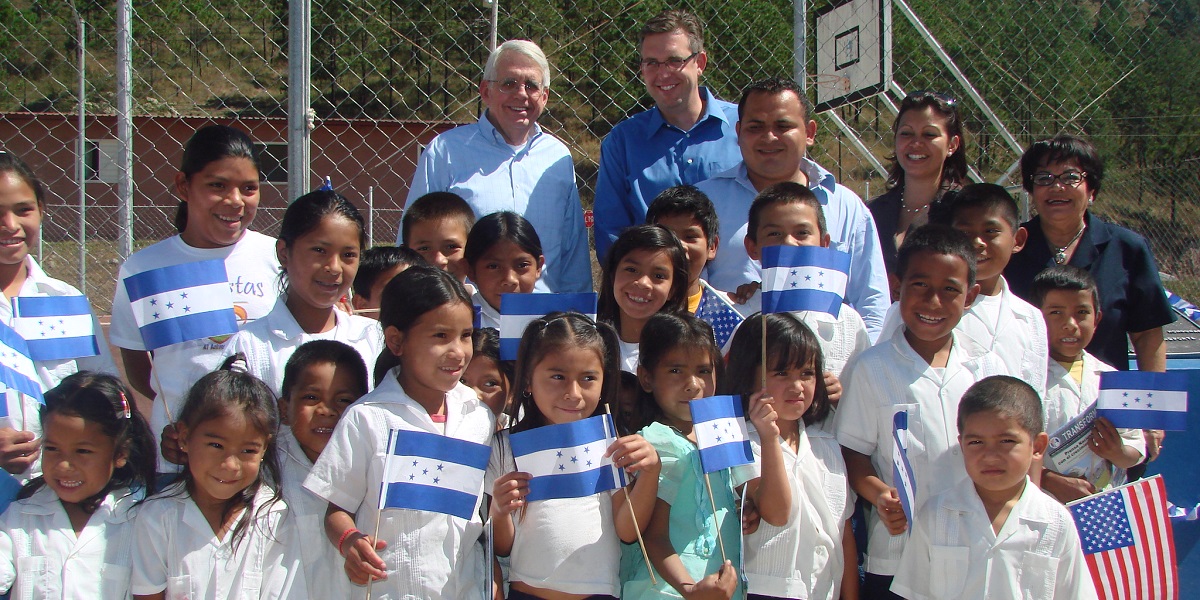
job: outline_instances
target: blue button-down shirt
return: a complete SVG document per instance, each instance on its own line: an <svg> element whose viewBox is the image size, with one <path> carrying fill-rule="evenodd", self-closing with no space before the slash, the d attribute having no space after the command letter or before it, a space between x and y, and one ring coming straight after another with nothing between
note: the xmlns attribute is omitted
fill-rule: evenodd
<svg viewBox="0 0 1200 600"><path fill-rule="evenodd" d="M800 165L808 179L808 185L822 204L832 248L846 252L852 256L845 301L860 313L873 341L877 335L890 302L889 288L880 245L874 221L864 202L852 191L837 183L833 175L808 158ZM746 166L742 163L696 186L713 201L720 223L720 244L716 258L708 263L708 282L717 289L732 291L742 284L761 280L760 266L748 256L744 246L750 206L758 192L748 178Z"/></svg>
<svg viewBox="0 0 1200 600"><path fill-rule="evenodd" d="M706 109L695 125L686 132L667 123L657 107L633 116L617 125L603 140L596 193L594 230L597 256L601 261L623 228L644 222L648 206L659 193L670 187L683 184L695 184L730 168L742 161L736 137L737 108L735 104L717 99L707 88L699 88Z"/></svg>

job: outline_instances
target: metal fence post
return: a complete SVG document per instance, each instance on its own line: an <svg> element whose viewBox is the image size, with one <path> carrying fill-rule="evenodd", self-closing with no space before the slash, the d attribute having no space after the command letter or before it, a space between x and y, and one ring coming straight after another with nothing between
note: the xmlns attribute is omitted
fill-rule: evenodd
<svg viewBox="0 0 1200 600"><path fill-rule="evenodd" d="M802 91L807 91L807 0L794 0L793 5L793 73L794 79Z"/></svg>
<svg viewBox="0 0 1200 600"><path fill-rule="evenodd" d="M310 151L311 37L311 0L294 0L289 3L289 42L288 53L289 63L288 86L288 203L307 192L310 178Z"/></svg>
<svg viewBox="0 0 1200 600"><path fill-rule="evenodd" d="M133 90L132 53L133 44L132 31L133 8L131 0L119 0L117 16L116 103L118 146L119 155L116 159L118 174L117 190L118 194L117 226L118 230L118 252L122 261L132 255L134 238L133 195L133 146L132 97Z"/></svg>
<svg viewBox="0 0 1200 600"><path fill-rule="evenodd" d="M86 184L87 178L86 167L86 24L72 3L72 9L77 20L77 29L79 49L78 82L78 128L76 166L78 185L79 231L78 251L79 269L79 289L86 294L87 290L86 281L86 203L87 193Z"/></svg>

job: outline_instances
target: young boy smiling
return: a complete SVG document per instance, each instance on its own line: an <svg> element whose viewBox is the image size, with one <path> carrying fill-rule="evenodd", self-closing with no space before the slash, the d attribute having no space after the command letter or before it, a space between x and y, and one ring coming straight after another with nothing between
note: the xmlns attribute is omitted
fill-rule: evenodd
<svg viewBox="0 0 1200 600"><path fill-rule="evenodd" d="M910 600L942 599L965 600L1000 598L1036 598L1040 600L1093 599L1097 596L1082 552L1081 543L1069 511L1031 483L1027 474L1033 462L1043 456L1049 440L1042 428L1041 400L1029 384L1008 376L992 376L975 383L963 396L958 408L957 423L965 468L969 477L928 501L919 513L892 586L892 592Z"/></svg>

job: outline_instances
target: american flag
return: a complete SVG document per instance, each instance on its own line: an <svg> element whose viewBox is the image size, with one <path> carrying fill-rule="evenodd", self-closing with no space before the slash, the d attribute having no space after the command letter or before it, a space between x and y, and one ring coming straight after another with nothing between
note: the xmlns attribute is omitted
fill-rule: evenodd
<svg viewBox="0 0 1200 600"><path fill-rule="evenodd" d="M743 318L738 312L728 301L721 297L721 293L710 287L707 283L701 282L702 288L702 296L695 316L709 323L712 327L718 348L724 349L726 344L743 320Z"/></svg>
<svg viewBox="0 0 1200 600"><path fill-rule="evenodd" d="M1165 487L1161 476L1155 476L1068 504L1080 535L1085 557L1099 597L1106 600L1174 600L1179 598L1177 564L1171 525L1168 517Z"/></svg>

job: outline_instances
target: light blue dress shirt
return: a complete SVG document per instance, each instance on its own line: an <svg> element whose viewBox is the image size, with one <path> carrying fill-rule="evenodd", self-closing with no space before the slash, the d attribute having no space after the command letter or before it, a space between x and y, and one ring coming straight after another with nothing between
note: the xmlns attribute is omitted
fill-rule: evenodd
<svg viewBox="0 0 1200 600"><path fill-rule="evenodd" d="M704 87L699 90L705 103L705 111L689 131L684 131L667 123L657 107L635 115L617 125L603 140L596 193L594 230L597 256L602 263L609 247L624 228L644 222L648 206L659 193L670 187L683 184L695 184L733 167L742 160L736 137L737 105L718 99Z"/></svg>
<svg viewBox="0 0 1200 600"><path fill-rule="evenodd" d="M808 185L822 204L832 248L850 253L851 261L845 301L861 315L872 340L877 336L890 303L889 288L879 241L873 218L864 202L849 189L837 183L833 175L806 157L801 166L808 179ZM761 280L760 266L748 256L744 246L750 206L758 192L748 178L745 163L741 164L697 185L713 201L720 223L720 244L716 258L708 263L707 281L717 289L731 291L743 284Z"/></svg>
<svg viewBox="0 0 1200 600"><path fill-rule="evenodd" d="M592 292L588 236L584 224L572 157L567 147L559 140L536 125L534 133L525 144L510 146L486 117L486 111L477 123L460 126L439 134L421 155L405 205L423 195L435 191L449 191L462 196L475 212L476 218L504 210L516 212L530 221L542 242L545 265L542 276L535 287L536 292Z"/></svg>

